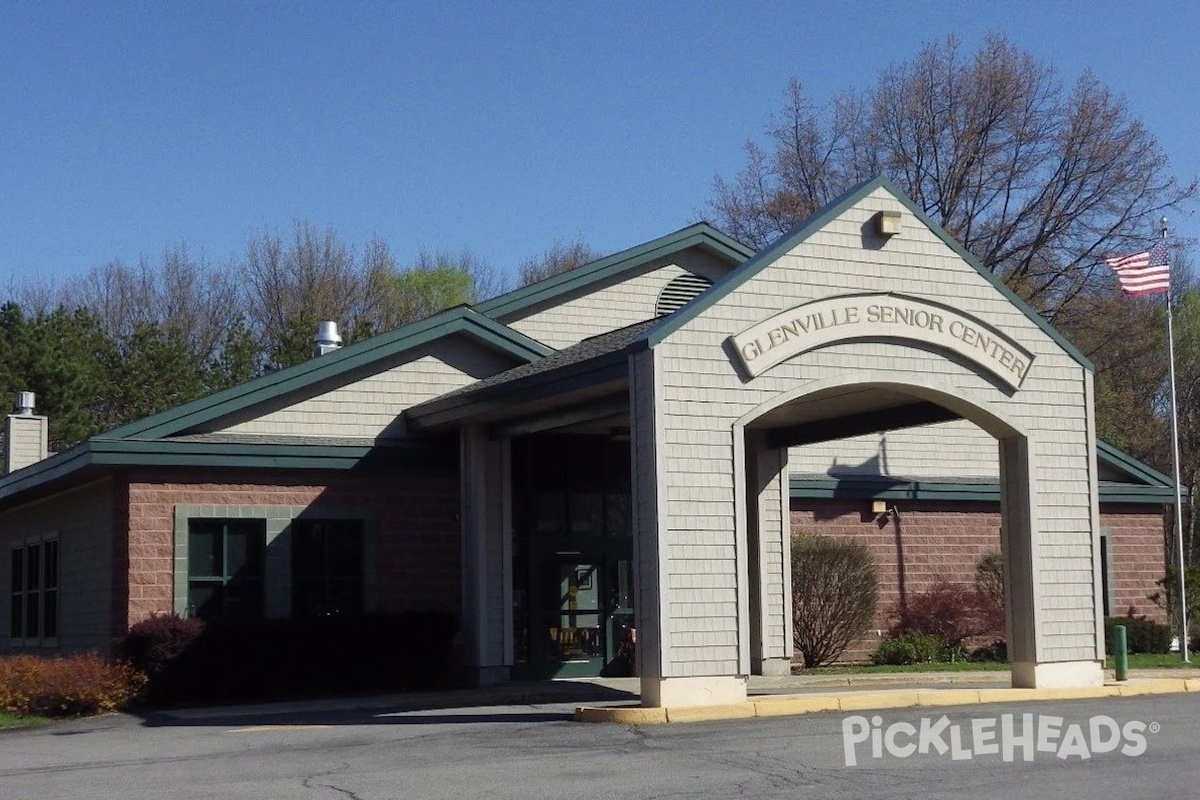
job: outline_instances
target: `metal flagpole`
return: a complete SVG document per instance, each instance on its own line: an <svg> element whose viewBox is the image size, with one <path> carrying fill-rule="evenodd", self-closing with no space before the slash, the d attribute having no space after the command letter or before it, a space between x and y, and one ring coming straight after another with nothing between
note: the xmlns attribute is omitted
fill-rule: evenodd
<svg viewBox="0 0 1200 800"><path fill-rule="evenodd" d="M1172 293L1173 276L1168 275L1167 294L1167 322L1171 403L1171 422L1175 491L1176 564L1177 580L1176 592L1178 599L1179 623L1179 650L1183 662L1189 662L1189 653L1183 527L1178 426L1173 330ZM1168 230L1167 226L1168 220L1164 215L1161 220L1161 233L1165 249ZM1170 259L1166 258L1170 270Z"/></svg>

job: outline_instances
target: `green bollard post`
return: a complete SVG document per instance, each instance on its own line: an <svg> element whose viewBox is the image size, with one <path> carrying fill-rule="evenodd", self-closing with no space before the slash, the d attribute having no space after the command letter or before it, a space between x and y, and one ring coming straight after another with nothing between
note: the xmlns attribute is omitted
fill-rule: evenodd
<svg viewBox="0 0 1200 800"><path fill-rule="evenodd" d="M1127 640L1127 631L1125 625L1118 625L1114 627L1114 645L1115 677L1117 681L1124 681L1128 680Z"/></svg>

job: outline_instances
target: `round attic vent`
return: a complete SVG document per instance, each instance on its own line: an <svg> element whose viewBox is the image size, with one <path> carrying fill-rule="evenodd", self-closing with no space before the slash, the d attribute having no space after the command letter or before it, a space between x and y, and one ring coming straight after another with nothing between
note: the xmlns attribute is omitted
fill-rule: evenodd
<svg viewBox="0 0 1200 800"><path fill-rule="evenodd" d="M660 293L656 303L656 316L663 316L674 312L712 286L712 281L702 276L689 273L677 277L668 282Z"/></svg>

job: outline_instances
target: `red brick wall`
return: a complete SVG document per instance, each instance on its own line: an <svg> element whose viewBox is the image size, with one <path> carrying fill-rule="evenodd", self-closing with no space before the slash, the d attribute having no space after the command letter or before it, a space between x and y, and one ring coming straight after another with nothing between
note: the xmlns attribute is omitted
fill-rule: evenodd
<svg viewBox="0 0 1200 800"><path fill-rule="evenodd" d="M872 634L844 656L846 660L867 660L881 637L895 621L894 611L902 590L908 595L927 590L940 579L973 584L976 564L982 555L1000 549L1000 515L997 503L899 501L899 514L876 518L869 510L869 500L791 500L792 531L809 530L863 542L874 556L879 575L879 603ZM1163 517L1144 506L1103 506L1101 513L1101 526L1110 531L1115 609L1122 615L1131 604L1137 614L1164 621L1164 612L1145 599L1163 573Z"/></svg>
<svg viewBox="0 0 1200 800"><path fill-rule="evenodd" d="M312 505L375 509L378 521L377 562L380 607L386 610L437 608L456 612L461 610L459 488L457 472L449 470L429 470L366 476L338 474L266 475L216 470L161 470L131 474L128 486L128 592L118 585L113 593L118 600L127 593L124 626L138 622L153 613L169 613L173 607L174 510L176 505L224 505L303 506Z"/></svg>
<svg viewBox="0 0 1200 800"><path fill-rule="evenodd" d="M938 503L905 501L898 504L900 513L877 518L870 511L869 500L837 500L819 501L793 500L791 507L792 530L797 532L809 530L859 541L866 545L875 559L879 581L879 602L872 633L860 644L845 654L845 660L866 660L895 621L893 611L903 591L907 596L927 590L941 579L973 583L976 563L984 553L1000 550L1000 515L997 505L986 503Z"/></svg>
<svg viewBox="0 0 1200 800"><path fill-rule="evenodd" d="M1112 593L1111 604L1114 615L1126 615L1132 606L1135 615L1143 615L1161 622L1166 622L1166 612L1146 598L1159 588L1154 583L1162 579L1165 573L1166 534L1164 516L1147 512L1145 506L1129 505L1107 505L1102 508L1101 526L1108 531L1109 560L1112 567L1110 585Z"/></svg>

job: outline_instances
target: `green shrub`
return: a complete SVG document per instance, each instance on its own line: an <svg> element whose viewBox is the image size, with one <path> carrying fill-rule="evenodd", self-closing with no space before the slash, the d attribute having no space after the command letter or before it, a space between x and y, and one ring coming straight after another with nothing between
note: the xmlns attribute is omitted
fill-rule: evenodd
<svg viewBox="0 0 1200 800"><path fill-rule="evenodd" d="M1169 652L1173 632L1168 625L1139 617L1128 617L1105 617L1105 630L1106 650L1109 655L1114 654L1115 635L1114 630L1115 625L1125 625L1127 634L1127 653L1147 653L1160 654Z"/></svg>
<svg viewBox="0 0 1200 800"><path fill-rule="evenodd" d="M914 630L891 636L883 641L872 658L873 663L879 665L905 665L921 663L931 663L943 660L945 648L942 642L935 636Z"/></svg>
<svg viewBox="0 0 1200 800"><path fill-rule="evenodd" d="M451 673L451 647L456 631L454 616L446 612L415 611L392 614L371 614L356 618L329 618L309 620L227 621L202 623L170 617L153 618L137 625L118 642L118 652L146 669L151 677L146 699L152 703L211 703L270 700L348 693L400 691L448 683Z"/></svg>
<svg viewBox="0 0 1200 800"><path fill-rule="evenodd" d="M1008 658L1007 649L1007 642L1003 639L997 639L990 644L975 649L969 655L969 660L973 662L1002 663L1007 662Z"/></svg>
<svg viewBox="0 0 1200 800"><path fill-rule="evenodd" d="M861 639L872 623L876 608L878 592L876 570L869 550L861 543L809 533L800 533L792 537L793 634L796 650L802 655L805 667L812 668L834 661L853 643Z"/></svg>
<svg viewBox="0 0 1200 800"><path fill-rule="evenodd" d="M122 709L136 699L146 684L146 676L127 664L109 661L93 653L47 658L31 655L22 655L0 658L0 710L18 716L65 717L110 712Z"/></svg>

